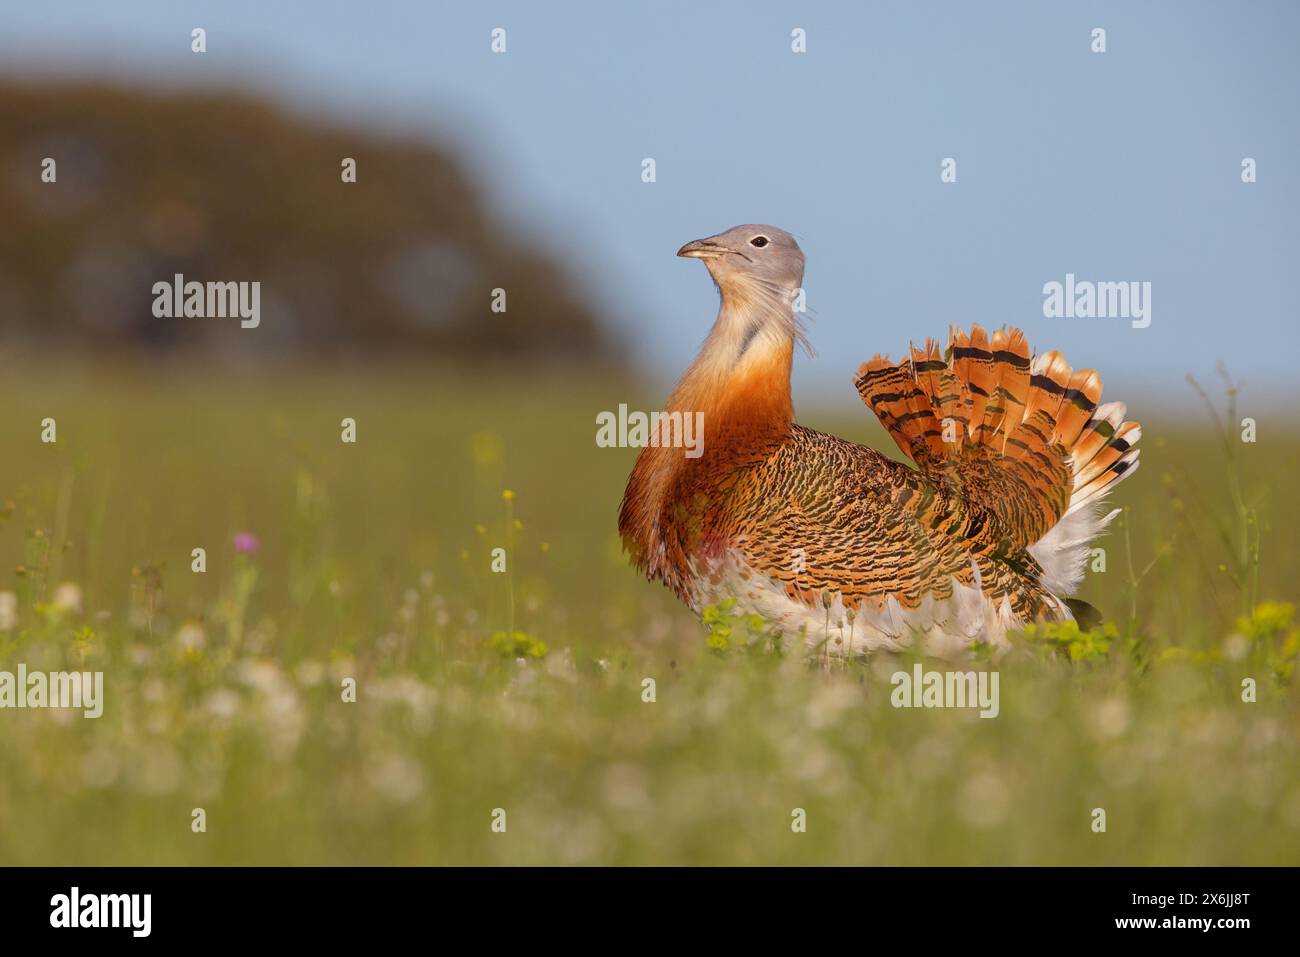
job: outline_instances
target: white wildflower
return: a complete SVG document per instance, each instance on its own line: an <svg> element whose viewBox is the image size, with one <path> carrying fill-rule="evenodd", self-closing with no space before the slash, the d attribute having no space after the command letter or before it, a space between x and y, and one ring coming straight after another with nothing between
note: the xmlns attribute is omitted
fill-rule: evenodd
<svg viewBox="0 0 1300 957"><path fill-rule="evenodd" d="M206 641L206 636L203 628L196 623L185 623L178 631L176 637L176 643L184 651L198 651L205 647Z"/></svg>
<svg viewBox="0 0 1300 957"><path fill-rule="evenodd" d="M325 674L325 668L320 662L313 659L306 659L299 663L295 671L295 675L299 684L305 687L314 687L320 684Z"/></svg>
<svg viewBox="0 0 1300 957"><path fill-rule="evenodd" d="M83 605L83 595L80 586L72 582L63 582L55 588L52 598L52 604L56 609L74 614L81 614Z"/></svg>

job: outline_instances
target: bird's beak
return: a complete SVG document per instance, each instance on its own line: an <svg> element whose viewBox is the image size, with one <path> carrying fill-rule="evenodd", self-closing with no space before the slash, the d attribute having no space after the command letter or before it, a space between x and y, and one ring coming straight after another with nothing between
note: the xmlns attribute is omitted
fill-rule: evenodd
<svg viewBox="0 0 1300 957"><path fill-rule="evenodd" d="M705 260L717 258L725 254L726 249L711 239L702 239L687 243L678 250L677 257L694 258Z"/></svg>

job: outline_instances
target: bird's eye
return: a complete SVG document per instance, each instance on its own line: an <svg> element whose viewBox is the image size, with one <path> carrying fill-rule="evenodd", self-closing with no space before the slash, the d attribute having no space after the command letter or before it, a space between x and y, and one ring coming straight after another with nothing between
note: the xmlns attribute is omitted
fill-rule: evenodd
<svg viewBox="0 0 1300 957"><path fill-rule="evenodd" d="M767 237L760 235L755 237L751 241L751 245L760 248L765 247L769 242Z"/></svg>

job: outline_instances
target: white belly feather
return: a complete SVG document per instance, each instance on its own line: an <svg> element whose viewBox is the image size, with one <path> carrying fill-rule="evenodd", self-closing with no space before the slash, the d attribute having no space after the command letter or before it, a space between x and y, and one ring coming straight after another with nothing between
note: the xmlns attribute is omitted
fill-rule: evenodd
<svg viewBox="0 0 1300 957"><path fill-rule="evenodd" d="M981 592L977 567L975 585L965 585L954 579L952 597L940 600L927 596L917 608L904 609L892 595L882 606L846 609L839 592L827 592L816 606L789 597L781 583L746 566L737 553L696 576L692 606L697 614L726 600L736 599L732 614L756 614L789 639L800 634L811 652L836 656L862 654L878 650L901 650L916 646L926 654L951 659L969 654L975 642L991 645L997 655L1008 649L1007 632L1024 626L1005 598L998 604ZM1070 617L1067 608L1059 606L1063 617Z"/></svg>

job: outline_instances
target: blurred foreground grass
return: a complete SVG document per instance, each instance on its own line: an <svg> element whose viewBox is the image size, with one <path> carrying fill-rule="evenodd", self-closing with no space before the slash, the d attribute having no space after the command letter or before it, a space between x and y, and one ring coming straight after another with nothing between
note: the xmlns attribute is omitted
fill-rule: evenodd
<svg viewBox="0 0 1300 957"><path fill-rule="evenodd" d="M622 382L426 371L319 369L258 376L117 368L51 377L12 371L0 387L0 593L0 669L105 671L105 714L0 709L0 864L875 863L1295 864L1300 861L1300 709L1288 671L1300 639L1285 602L1296 598L1300 437L1270 420L1255 445L1241 445L1241 502L1257 510L1257 526L1235 506L1225 457L1206 420L1144 421L1143 468L1114 499L1128 511L1103 544L1107 571L1090 575L1083 593L1117 625L1116 639L1072 662L1039 639L1000 660L1001 714L891 708L889 676L905 659L810 667L800 655L710 650L703 628L664 591L626 568L615 535L616 508L635 452L595 447L595 413L624 401L651 408L659 395L629 396ZM887 440L847 391L834 419L801 409L803 423L884 448ZM357 444L339 441L343 417L357 420ZM207 573L190 571L192 548L207 548ZM43 418L56 419L58 443L40 443ZM509 572L491 573L495 547L507 548ZM1257 680L1258 702L1241 701L1242 678ZM191 832L191 810L206 810L207 833ZM791 831L793 809L807 811L807 833ZM357 680L357 702L342 701L341 681ZM1106 809L1106 833L1092 832L1093 808ZM490 830L495 808L506 811L506 833ZM643 702L644 679L655 679L656 701ZM1257 581L1248 543L1261 542Z"/></svg>

